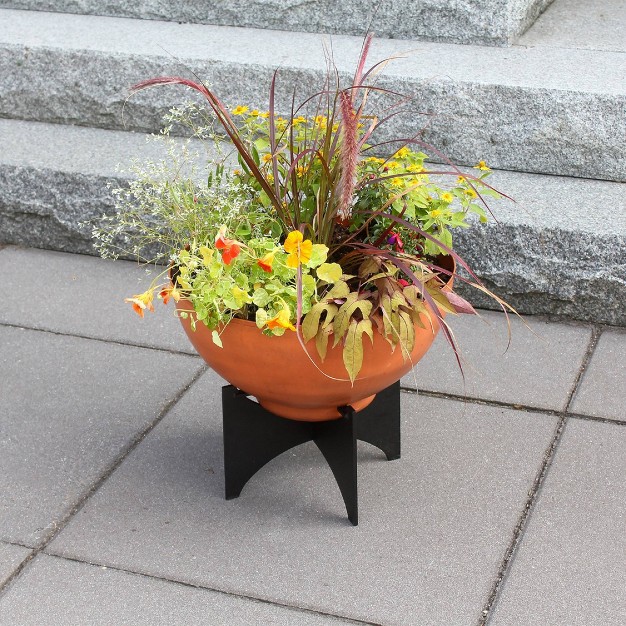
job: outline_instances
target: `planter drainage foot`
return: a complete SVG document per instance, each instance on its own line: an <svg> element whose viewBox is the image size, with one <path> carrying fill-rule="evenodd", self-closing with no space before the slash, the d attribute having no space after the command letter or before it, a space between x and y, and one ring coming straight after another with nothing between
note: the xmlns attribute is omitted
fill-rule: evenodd
<svg viewBox="0 0 626 626"><path fill-rule="evenodd" d="M357 456L357 440L361 440L380 448L389 460L400 459L400 386L398 381L378 394L371 404L358 413L349 406L337 408L342 416L335 420L316 422L296 421L277 416L249 398L247 394L231 385L224 385L222 392L225 486L225 498L230 499L238 497L248 480L267 463L289 449L309 441L314 441L324 456L334 475L344 500L349 520L354 526L358 525Z"/></svg>

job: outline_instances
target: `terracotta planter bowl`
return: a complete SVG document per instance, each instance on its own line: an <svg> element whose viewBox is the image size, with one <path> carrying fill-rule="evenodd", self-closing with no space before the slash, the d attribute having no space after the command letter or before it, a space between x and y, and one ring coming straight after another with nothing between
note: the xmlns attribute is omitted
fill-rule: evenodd
<svg viewBox="0 0 626 626"><path fill-rule="evenodd" d="M341 416L336 407L350 405L357 411L366 407L374 398L377 393L401 378L423 357L435 339L440 326L435 322L432 330L426 317L422 316L426 329L417 327L415 345L410 358L404 361L399 345L393 353L388 342L375 331L373 346L365 335L363 339L364 353L363 368L352 386L343 365L341 343L334 350L330 341L325 362L320 359L313 340L306 344L308 356L292 330L279 337L265 336L253 322L234 319L221 332L222 349L212 343L211 332L204 324L198 323L194 332L189 321L181 318L181 322L191 342L210 367L234 386L255 397L268 411L286 418L302 421L320 421L336 419ZM180 300L178 309L193 311L191 302Z"/></svg>

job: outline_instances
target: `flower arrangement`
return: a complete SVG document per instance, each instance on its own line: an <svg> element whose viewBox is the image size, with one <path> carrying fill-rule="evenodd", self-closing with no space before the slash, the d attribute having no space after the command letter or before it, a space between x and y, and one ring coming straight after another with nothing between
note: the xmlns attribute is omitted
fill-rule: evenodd
<svg viewBox="0 0 626 626"><path fill-rule="evenodd" d="M412 348L416 325L424 327L424 313L432 326L438 321L452 344L452 337L442 318L447 313L473 313L472 306L451 290L450 279L455 273L454 262L466 269L470 278L459 278L486 291L453 249L453 229L467 227L470 213L487 221L485 197L501 197L486 181L491 170L481 161L470 174L450 165L438 170L430 167L418 136L375 144L376 131L394 115L393 111L381 118L369 110L369 95L384 91L374 85L381 63L366 71L365 62L372 37L367 36L352 84L344 88L327 85L282 118L274 108L276 74L270 87L269 111L257 111L242 104L230 109L206 85L182 78L158 78L135 85L134 91L157 85L179 84L201 93L208 107L193 105L171 111L168 122L190 126L196 139L208 140L217 146L218 156L210 160L204 181L188 170L187 146L166 173L155 164L144 165L128 189L118 189L116 211L94 230L96 245L104 256L118 256L120 247L129 255L170 264L170 279L126 300L140 316L153 308L153 298L191 301L194 313L179 310L179 316L191 316L191 325L206 324L219 347L221 330L235 317L253 321L268 336L296 332L302 344L313 340L323 360L330 345L342 345L348 377L354 382L362 365L364 335L371 341L376 331L408 357ZM238 163L229 169L227 147L232 149ZM453 181L440 187L439 178Z"/></svg>

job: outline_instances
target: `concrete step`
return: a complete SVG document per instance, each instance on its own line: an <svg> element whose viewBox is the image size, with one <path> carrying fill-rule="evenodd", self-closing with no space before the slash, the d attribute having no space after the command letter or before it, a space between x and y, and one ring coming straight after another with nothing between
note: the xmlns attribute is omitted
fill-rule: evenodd
<svg viewBox="0 0 626 626"><path fill-rule="evenodd" d="M321 33L343 34L363 36L371 22L371 28L379 37L421 39L454 43L506 46L527 29L552 0L477 0L470 2L463 0L422 0L418 2L359 0L315 0L309 3L298 0L236 0L229 2L200 3L189 0L173 3L160 0L143 0L139 3L92 0L0 0L0 7L8 8L170 21L182 23L207 24Z"/></svg>
<svg viewBox="0 0 626 626"><path fill-rule="evenodd" d="M499 171L492 175L493 184L516 199L516 203L501 201L492 206L498 220L486 226L476 225L456 235L456 247L490 286L523 312L563 315L585 320L626 325L626 198L624 184L582 179ZM113 204L107 183L123 182L124 178L116 172L116 163L127 164L131 157L158 159L160 153L154 143L147 143L143 134L9 120L0 121L0 242L92 254L88 229L77 227L78 222L110 210ZM474 295L470 298L476 303L489 306L489 302Z"/></svg>
<svg viewBox="0 0 626 626"><path fill-rule="evenodd" d="M306 94L322 83L325 64L321 37L310 34L105 17L0 9L0 117L150 132L158 128L163 111L188 99L186 92L174 88L152 89L127 100L127 87L146 78L170 74L199 75L229 104L247 103L258 108L267 108L267 90L275 68L279 67L278 107L287 111L294 85ZM389 65L378 85L416 96L410 112L393 120L377 139L411 136L425 125L424 139L460 164L473 164L482 159L495 168L611 180L626 180L626 95L623 88L626 69L622 53L542 47L491 48L383 39L374 42L370 62L412 49L412 54ZM337 36L333 38L334 59L343 79L351 76L363 41L359 37Z"/></svg>

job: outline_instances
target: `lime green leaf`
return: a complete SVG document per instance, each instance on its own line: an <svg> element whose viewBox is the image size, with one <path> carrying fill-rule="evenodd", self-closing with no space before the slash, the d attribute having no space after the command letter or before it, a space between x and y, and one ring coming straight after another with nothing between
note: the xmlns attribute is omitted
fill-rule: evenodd
<svg viewBox="0 0 626 626"><path fill-rule="evenodd" d="M338 343L345 334L348 329L352 315L359 309L364 320L369 318L372 308L372 303L368 300L358 300L358 293L352 291L346 299L346 301L339 309L333 321L333 331L335 335L334 346Z"/></svg>
<svg viewBox="0 0 626 626"><path fill-rule="evenodd" d="M326 357L327 351L328 341L329 337L332 332L332 326L320 327L316 336L316 347L319 355L322 361L324 361Z"/></svg>
<svg viewBox="0 0 626 626"><path fill-rule="evenodd" d="M326 303L316 303L311 309L304 318L302 324L302 331L305 341L309 341L313 337L317 335L320 325L320 320L322 313L326 312L326 318L323 327L327 326L334 317L338 310L337 305Z"/></svg>
<svg viewBox="0 0 626 626"><path fill-rule="evenodd" d="M217 331L213 329L212 334L212 340L214 344L221 348L223 347L223 345L220 337Z"/></svg>
<svg viewBox="0 0 626 626"><path fill-rule="evenodd" d="M350 292L350 289L346 282L340 280L336 282L332 289L326 294L325 299L329 300L332 299L337 299L346 298Z"/></svg>
<svg viewBox="0 0 626 626"><path fill-rule="evenodd" d="M262 288L258 288L253 292L252 301L257 307L263 307L267 305L270 300L270 296L266 289Z"/></svg>
<svg viewBox="0 0 626 626"><path fill-rule="evenodd" d="M312 249L310 260L306 263L307 267L311 268L315 268L319 266L326 261L329 249L328 247L322 244L313 244Z"/></svg>
<svg viewBox="0 0 626 626"><path fill-rule="evenodd" d="M258 328L262 328L266 325L267 321L269 318L267 311L264 309L259 308L256 312L256 324Z"/></svg>
<svg viewBox="0 0 626 626"><path fill-rule="evenodd" d="M317 276L322 280L328 283L332 283L333 284L340 280L343 272L341 266L336 263L324 263L317 268Z"/></svg>
<svg viewBox="0 0 626 626"><path fill-rule="evenodd" d="M349 326L343 351L343 361L351 381L353 383L362 367L363 359L363 332L369 336L371 341L373 341L373 333L370 319L364 319L360 321L352 320Z"/></svg>

